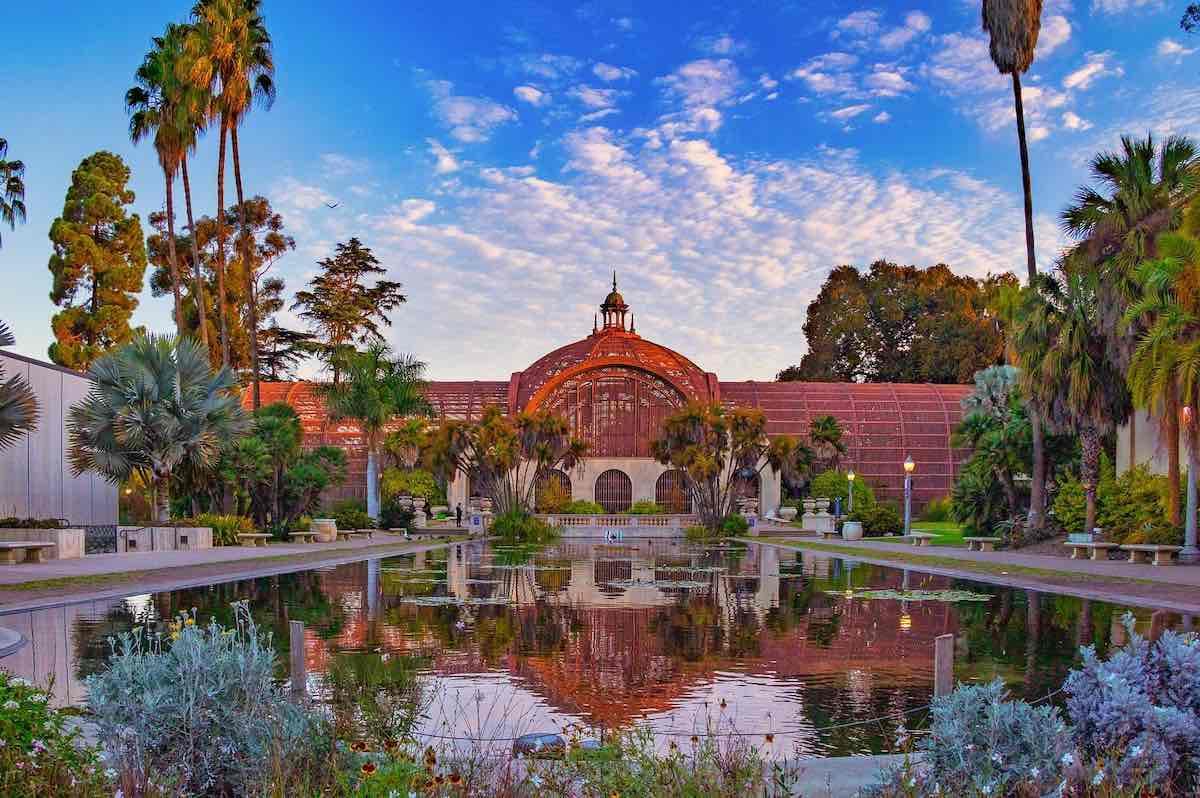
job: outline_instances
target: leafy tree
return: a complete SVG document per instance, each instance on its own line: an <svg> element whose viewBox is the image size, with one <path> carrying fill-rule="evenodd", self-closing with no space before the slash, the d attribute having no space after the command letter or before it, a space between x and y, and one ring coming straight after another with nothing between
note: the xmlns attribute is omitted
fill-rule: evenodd
<svg viewBox="0 0 1200 798"><path fill-rule="evenodd" d="M840 457L847 452L847 447L843 440L843 431L836 417L829 415L815 417L810 421L809 432L809 441L812 447L814 456L814 465L819 466L822 470L839 469Z"/></svg>
<svg viewBox="0 0 1200 798"><path fill-rule="evenodd" d="M25 189L23 179L26 167L22 161L7 159L8 145L6 139L0 138L0 221L8 224L11 230L15 230L16 222L26 222L26 207L24 201Z"/></svg>
<svg viewBox="0 0 1200 798"><path fill-rule="evenodd" d="M976 376L974 389L962 402L964 414L952 437L953 446L971 448L973 469L976 474L987 473L1000 487L1008 505L1009 517L1015 517L1021 512L1021 500L1016 483L1016 476L1024 472L1031 455L1030 429L1021 396L1019 370L1011 366L997 366L980 371Z"/></svg>
<svg viewBox="0 0 1200 798"><path fill-rule="evenodd" d="M39 408L36 396L31 387L23 377L17 374L4 381L4 369L0 366L0 450L11 447L23 436L35 430L38 422ZM0 320L0 347L12 346L16 341L6 323Z"/></svg>
<svg viewBox="0 0 1200 798"><path fill-rule="evenodd" d="M56 364L83 370L108 350L129 341L133 334L129 324L142 284L147 260L139 216L127 212L135 197L128 187L131 172L119 156L102 150L84 159L73 173L62 215L52 223L49 236L55 250L48 263L54 279L50 299L63 310L51 319L56 342L50 346L49 355Z"/></svg>
<svg viewBox="0 0 1200 798"><path fill-rule="evenodd" d="M94 470L116 485L136 474L154 489L158 523L169 520L169 482L175 469L183 467L199 472L210 471L216 464L224 446L246 429L246 421L236 394L233 374L225 367L214 373L198 343L189 338L171 338L140 334L128 344L97 359L88 370L91 388L86 398L71 408L67 419L68 457L75 475Z"/></svg>
<svg viewBox="0 0 1200 798"><path fill-rule="evenodd" d="M659 438L651 443L653 456L661 463L681 471L693 508L706 528L715 532L726 517L735 513L738 480L761 474L769 468L791 479L806 470L811 460L811 453L804 444L788 436L767 437L765 413L756 408L728 408L719 403L692 403L664 419Z"/></svg>
<svg viewBox="0 0 1200 798"><path fill-rule="evenodd" d="M1181 17L1180 26L1183 30L1189 33L1195 32L1200 26L1200 4L1194 3L1189 3Z"/></svg>
<svg viewBox="0 0 1200 798"><path fill-rule="evenodd" d="M339 355L353 348L354 344L369 344L383 341L378 322L391 326L387 313L406 301L399 282L380 280L368 287L363 281L371 275L387 273L373 253L356 238L351 238L348 242L336 244L336 255L318 262L322 271L309 282L310 290L297 292L292 308L305 318L320 337L320 351L332 369L334 384L340 381Z"/></svg>
<svg viewBox="0 0 1200 798"><path fill-rule="evenodd" d="M564 418L544 410L509 417L496 405L485 407L479 422L446 420L431 431L422 447L422 461L443 483L449 483L459 474L469 477L481 494L491 499L498 514L525 513L534 507L536 488L551 471L558 470L569 471L584 461L588 447L587 443L571 436L569 424Z"/></svg>
<svg viewBox="0 0 1200 798"><path fill-rule="evenodd" d="M260 346L259 361L260 379L275 382L291 379L296 367L313 352L314 336L309 333L285 328L272 321L270 325L259 331Z"/></svg>
<svg viewBox="0 0 1200 798"><path fill-rule="evenodd" d="M424 363L408 356L393 359L387 344L375 343L366 350L339 357L339 364L346 377L341 382L322 385L320 391L331 419L353 419L362 427L365 436L367 452L367 514L374 519L380 519L380 502L378 478L378 458L384 427L395 418L430 414L430 407L425 398Z"/></svg>
<svg viewBox="0 0 1200 798"><path fill-rule="evenodd" d="M1127 417L1130 409L1130 397L1124 376L1109 356L1098 320L1097 292L1093 274L1076 270L1037 277L1018 331L1021 389L1026 396L1035 396L1052 426L1063 432L1079 434L1082 452L1081 473L1086 499L1085 532L1096 526L1098 471L1103 438L1114 430L1117 422Z"/></svg>
<svg viewBox="0 0 1200 798"><path fill-rule="evenodd" d="M840 266L832 271L808 309L804 330L809 349L799 364L780 371L779 380L969 383L975 371L1003 361L1004 331L992 308L992 297L1004 286L1017 283L1012 275L991 276L982 281L954 274L945 264L924 269L881 261L874 262L865 274L852 266Z"/></svg>

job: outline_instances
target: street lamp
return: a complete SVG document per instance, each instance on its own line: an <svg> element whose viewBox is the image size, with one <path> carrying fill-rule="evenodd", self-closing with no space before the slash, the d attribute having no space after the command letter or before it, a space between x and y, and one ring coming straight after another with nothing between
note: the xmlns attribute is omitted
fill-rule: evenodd
<svg viewBox="0 0 1200 798"><path fill-rule="evenodd" d="M1181 411L1181 421L1186 433L1188 457L1186 500L1186 512L1184 546L1178 556L1180 561L1194 563L1200 561L1200 550L1197 546L1197 469L1200 465L1200 458L1197 458L1194 424L1195 418L1192 405L1185 405Z"/></svg>
<svg viewBox="0 0 1200 798"><path fill-rule="evenodd" d="M853 514L853 494L854 482L856 475L852 468L847 472L848 486L848 514Z"/></svg>
<svg viewBox="0 0 1200 798"><path fill-rule="evenodd" d="M904 533L906 536L911 534L911 511L912 475L915 469L915 463L909 454L903 463L903 467L905 472L904 493L905 504L904 523Z"/></svg>

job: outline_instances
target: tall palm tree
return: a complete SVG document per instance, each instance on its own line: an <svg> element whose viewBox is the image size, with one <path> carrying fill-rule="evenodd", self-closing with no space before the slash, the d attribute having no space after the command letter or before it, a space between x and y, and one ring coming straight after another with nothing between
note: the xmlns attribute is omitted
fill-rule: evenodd
<svg viewBox="0 0 1200 798"><path fill-rule="evenodd" d="M238 242L243 249L243 262L250 263L249 234L246 220L238 138L239 126L255 100L269 106L275 98L274 64L270 38L261 11L261 0L201 0L193 10L196 21L188 50L194 59L189 69L194 85L219 87L213 97L212 113L219 119L220 133L218 172L218 207L224 209L224 171L226 134L231 139L233 162L241 231ZM252 269L245 269L248 325L250 337L253 407L259 408L257 317ZM218 222L218 256L224 268L224 224ZM223 356L228 364L228 345L223 341Z"/></svg>
<svg viewBox="0 0 1200 798"><path fill-rule="evenodd" d="M39 409L37 399L30 385L19 374L3 381L4 370L0 366L0 451L13 445L24 435L36 429L38 421ZM0 320L0 347L13 346L15 340L7 324Z"/></svg>
<svg viewBox="0 0 1200 798"><path fill-rule="evenodd" d="M1097 321L1096 282L1094 272L1068 269L1057 275L1039 275L1028 297L1028 304L1018 328L1017 338L1022 388L1027 395L1036 396L1050 423L1066 431L1078 431L1081 445L1081 476L1086 496L1085 532L1093 529L1096 521L1096 497L1102 440L1129 411L1130 395L1123 375L1108 354L1106 340Z"/></svg>
<svg viewBox="0 0 1200 798"><path fill-rule="evenodd" d="M8 224L11 230L15 230L16 222L26 222L26 207L24 203L25 190L23 180L25 165L21 160L9 160L7 156L8 142L0 137L0 221Z"/></svg>
<svg viewBox="0 0 1200 798"><path fill-rule="evenodd" d="M341 364L343 377L339 383L322 385L320 391L331 419L353 419L362 427L366 440L367 456L367 514L377 520L380 516L378 465L379 451L385 425L397 418L429 415L430 407L424 397L425 385L424 377L425 363L408 356L392 357L390 348L385 344L373 344L367 350L348 353Z"/></svg>
<svg viewBox="0 0 1200 798"><path fill-rule="evenodd" d="M1200 190L1200 155L1193 141L1185 137L1168 137L1160 147L1150 135L1143 139L1122 138L1119 152L1103 152L1092 159L1090 170L1097 187L1083 186L1076 194L1075 203L1062 213L1063 229L1080 243L1074 260L1097 272L1099 323L1107 339L1109 350L1118 368L1128 370L1142 334L1153 322L1149 317L1127 318L1127 310L1142 297L1137 272L1143 262L1157 257L1156 238L1162 232L1177 229L1182 217L1182 209ZM1163 382L1159 410L1168 451L1168 495L1172 523L1180 523L1180 465L1178 396L1171 381Z"/></svg>
<svg viewBox="0 0 1200 798"><path fill-rule="evenodd" d="M816 459L820 463L822 468L835 469L839 467L840 457L847 452L847 447L843 439L843 431L836 417L829 414L812 418L809 427L809 437Z"/></svg>
<svg viewBox="0 0 1200 798"><path fill-rule="evenodd" d="M169 519L169 484L172 473L181 467L202 473L215 467L223 446L249 427L235 391L236 381L232 371L223 367L214 373L206 353L194 339L139 335L126 345L99 358L89 369L91 388L85 399L71 408L67 421L68 457L75 475L91 470L118 484L137 474L154 490L157 523Z"/></svg>

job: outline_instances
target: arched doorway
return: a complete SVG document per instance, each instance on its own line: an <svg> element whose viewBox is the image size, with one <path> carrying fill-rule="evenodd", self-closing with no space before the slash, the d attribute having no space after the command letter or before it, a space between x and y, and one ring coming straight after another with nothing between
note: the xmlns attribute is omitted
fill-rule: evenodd
<svg viewBox="0 0 1200 798"><path fill-rule="evenodd" d="M629 509L632 503L632 483L630 477L620 470L611 469L600 474L595 483L595 500L603 508L606 513L616 513L623 512Z"/></svg>
<svg viewBox="0 0 1200 798"><path fill-rule="evenodd" d="M668 513L682 514L691 512L691 498L688 493L684 473L677 468L663 472L657 479L655 489L655 502Z"/></svg>
<svg viewBox="0 0 1200 798"><path fill-rule="evenodd" d="M535 491L535 506L537 513L560 512L572 499L572 485L569 475L560 469L553 469L540 478Z"/></svg>
<svg viewBox="0 0 1200 798"><path fill-rule="evenodd" d="M760 480L758 472L752 472L747 474L739 473L734 476L732 488L734 495L735 508L740 510L744 503L750 502L759 503Z"/></svg>

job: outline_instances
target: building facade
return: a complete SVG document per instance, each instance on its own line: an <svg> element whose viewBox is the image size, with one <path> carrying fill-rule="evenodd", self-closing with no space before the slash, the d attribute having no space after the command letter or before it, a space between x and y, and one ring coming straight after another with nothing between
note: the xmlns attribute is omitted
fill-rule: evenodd
<svg viewBox="0 0 1200 798"><path fill-rule="evenodd" d="M951 446L950 435L961 416L960 403L971 387L959 385L876 384L724 381L680 353L640 336L614 277L613 290L602 303L589 335L549 352L505 381L431 382L426 395L439 417L475 420L487 406L500 406L507 414L547 409L566 417L575 435L590 442L590 455L578 469L553 475L574 499L596 500L607 512L621 512L640 499L653 500L673 511L688 512L679 475L656 461L649 451L664 418L693 401L761 408L767 418L768 434L806 437L811 419L830 414L840 422L848 450L842 461L870 484L880 499L898 501L903 497L903 462L908 455L916 462L912 496L916 508L948 494L966 453ZM305 445L334 444L347 450L350 473L339 497L365 496L365 440L353 421L330 421L312 382L262 383L262 402L285 401L297 409L305 428ZM779 506L782 491L779 476L766 469L761 478L749 477L737 487L743 496L757 498L761 513L773 513ZM458 478L448 488L449 503L467 505L472 492L468 479Z"/></svg>

